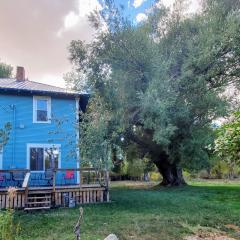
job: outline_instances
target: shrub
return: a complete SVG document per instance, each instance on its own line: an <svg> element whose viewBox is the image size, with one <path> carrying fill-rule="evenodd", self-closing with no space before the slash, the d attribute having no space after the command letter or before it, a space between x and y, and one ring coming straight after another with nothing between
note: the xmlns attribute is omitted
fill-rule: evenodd
<svg viewBox="0 0 240 240"><path fill-rule="evenodd" d="M193 177L191 173L185 170L184 169L183 174L184 179L189 180L193 179Z"/></svg>
<svg viewBox="0 0 240 240"><path fill-rule="evenodd" d="M153 181L160 181L162 178L160 174L161 173L155 172L151 172L150 175L150 180Z"/></svg>
<svg viewBox="0 0 240 240"><path fill-rule="evenodd" d="M202 179L209 179L210 177L210 175L208 171L204 169L202 170L198 173L198 177Z"/></svg>
<svg viewBox="0 0 240 240"><path fill-rule="evenodd" d="M222 178L226 178L229 172L229 169L226 162L220 161L219 161L212 167L211 171L211 175L213 178L222 179Z"/></svg>
<svg viewBox="0 0 240 240"><path fill-rule="evenodd" d="M20 229L19 225L15 225L14 222L14 214L13 210L9 210L11 209L4 211L0 211L0 240L17 240L18 232L19 234Z"/></svg>

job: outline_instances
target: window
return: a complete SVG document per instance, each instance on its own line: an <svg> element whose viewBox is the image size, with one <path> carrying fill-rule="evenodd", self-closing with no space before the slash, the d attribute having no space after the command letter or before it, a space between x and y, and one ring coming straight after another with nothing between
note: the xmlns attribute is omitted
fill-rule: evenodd
<svg viewBox="0 0 240 240"><path fill-rule="evenodd" d="M51 113L51 99L50 97L46 97L34 96L33 99L33 122L36 123L50 123Z"/></svg>
<svg viewBox="0 0 240 240"><path fill-rule="evenodd" d="M58 168L59 167L60 159L60 147L47 144L46 145L34 144L33 144L28 146L29 160L28 168L32 171L44 171L48 169Z"/></svg>

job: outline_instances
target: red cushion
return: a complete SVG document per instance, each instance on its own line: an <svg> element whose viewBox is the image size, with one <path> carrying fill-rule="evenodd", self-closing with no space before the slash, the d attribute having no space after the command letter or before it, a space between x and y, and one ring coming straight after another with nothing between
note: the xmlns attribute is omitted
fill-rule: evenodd
<svg viewBox="0 0 240 240"><path fill-rule="evenodd" d="M74 178L74 171L70 170L67 170L66 173L65 177L66 179L70 179Z"/></svg>

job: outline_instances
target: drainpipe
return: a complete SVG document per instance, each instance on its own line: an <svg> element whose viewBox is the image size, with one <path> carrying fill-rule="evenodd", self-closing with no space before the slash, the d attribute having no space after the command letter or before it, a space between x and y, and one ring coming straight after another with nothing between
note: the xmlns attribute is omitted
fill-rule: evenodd
<svg viewBox="0 0 240 240"><path fill-rule="evenodd" d="M78 97L75 98L76 107L75 112L76 110L76 118L75 116L76 120L76 130L75 128L76 134L76 156L77 164L77 168L80 168L80 157L79 140L80 136L78 135L80 135L79 130L79 113L80 109L79 106L80 102L79 104L80 98ZM77 176L77 182L79 185L80 181L80 171L78 171Z"/></svg>
<svg viewBox="0 0 240 240"><path fill-rule="evenodd" d="M16 133L16 106L13 104L10 106L13 112L13 119L12 134L13 138L12 139L13 142L12 147L12 156L11 167L15 166L14 165L15 155L15 149Z"/></svg>

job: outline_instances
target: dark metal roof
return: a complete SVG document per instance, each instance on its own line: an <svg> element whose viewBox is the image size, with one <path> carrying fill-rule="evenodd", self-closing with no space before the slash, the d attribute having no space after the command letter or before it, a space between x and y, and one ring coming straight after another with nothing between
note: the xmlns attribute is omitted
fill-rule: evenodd
<svg viewBox="0 0 240 240"><path fill-rule="evenodd" d="M57 95L74 96L78 96L82 94L80 94L76 92L67 90L67 89L49 85L47 84L40 83L27 80L21 81L17 81L16 79L12 78L0 78L0 90L10 91L11 92L15 92L15 91L19 93L21 92L36 93L42 93L52 95Z"/></svg>

